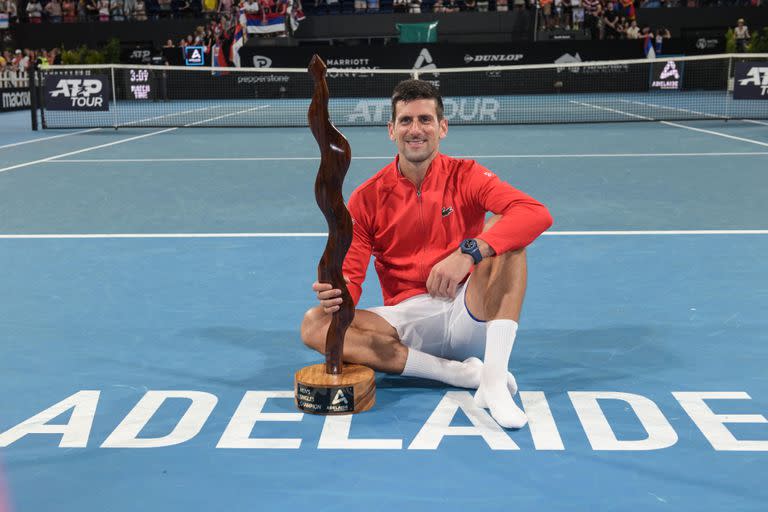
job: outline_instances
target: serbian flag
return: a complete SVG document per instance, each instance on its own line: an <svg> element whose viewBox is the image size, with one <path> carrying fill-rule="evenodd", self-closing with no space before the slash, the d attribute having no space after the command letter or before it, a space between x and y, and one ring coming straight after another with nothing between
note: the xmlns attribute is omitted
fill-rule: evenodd
<svg viewBox="0 0 768 512"><path fill-rule="evenodd" d="M644 39L643 48L646 58L651 59L656 58L656 54L653 43L652 38L650 33L646 35L645 34Z"/></svg>
<svg viewBox="0 0 768 512"><path fill-rule="evenodd" d="M228 67L228 65L224 53L223 46L218 44L214 44L212 48L212 65L215 67ZM219 76L227 73L213 72L213 76Z"/></svg>
<svg viewBox="0 0 768 512"><path fill-rule="evenodd" d="M621 13L629 20L636 20L636 13L634 5L634 0L620 0L622 7Z"/></svg>
<svg viewBox="0 0 768 512"><path fill-rule="evenodd" d="M234 65L236 67L241 67L240 57L239 54L239 50L244 44L244 36L242 24L238 23L236 25L232 43L230 49L230 60Z"/></svg>
<svg viewBox="0 0 768 512"><path fill-rule="evenodd" d="M266 34L285 31L285 17L283 14L275 13L259 13L253 14L245 13L248 34Z"/></svg>

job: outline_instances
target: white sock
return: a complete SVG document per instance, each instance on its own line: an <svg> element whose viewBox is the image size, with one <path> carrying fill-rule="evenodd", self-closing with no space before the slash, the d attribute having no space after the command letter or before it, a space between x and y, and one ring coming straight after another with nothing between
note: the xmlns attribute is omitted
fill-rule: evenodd
<svg viewBox="0 0 768 512"><path fill-rule="evenodd" d="M481 373L482 363L478 358L469 358L464 362L449 360L437 357L409 347L405 367L402 373L403 376L425 378L442 382L456 387L475 388L479 385L479 377Z"/></svg>
<svg viewBox="0 0 768 512"><path fill-rule="evenodd" d="M477 389L480 384L483 368L483 364L481 360L471 357L463 361L450 360L431 355L409 347L405 368L401 375L408 377L416 377L436 380L457 387ZM517 385L512 374L508 372L506 381L509 392L513 395L517 393Z"/></svg>
<svg viewBox="0 0 768 512"><path fill-rule="evenodd" d="M508 365L518 326L514 320L502 319L489 321L487 325L485 356L481 377L480 385L475 396L475 402L479 407L488 408L499 425L506 428L520 428L528 422L525 414L514 402L508 388Z"/></svg>

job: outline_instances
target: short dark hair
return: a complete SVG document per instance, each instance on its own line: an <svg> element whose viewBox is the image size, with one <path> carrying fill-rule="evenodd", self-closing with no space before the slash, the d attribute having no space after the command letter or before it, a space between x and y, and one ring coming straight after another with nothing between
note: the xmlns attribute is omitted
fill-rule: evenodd
<svg viewBox="0 0 768 512"><path fill-rule="evenodd" d="M400 82L394 89L391 101L392 121L395 122L396 112L396 104L399 102L408 102L419 99L434 99L436 103L437 118L439 120L443 119L444 109L442 98L438 89L429 82L415 79L408 79Z"/></svg>

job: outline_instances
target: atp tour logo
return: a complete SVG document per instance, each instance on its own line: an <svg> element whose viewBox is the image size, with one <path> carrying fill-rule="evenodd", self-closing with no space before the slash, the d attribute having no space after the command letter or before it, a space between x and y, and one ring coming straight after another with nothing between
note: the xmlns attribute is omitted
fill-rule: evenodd
<svg viewBox="0 0 768 512"><path fill-rule="evenodd" d="M108 80L106 76L93 75L87 78L52 76L47 76L45 80L46 102L45 109L52 110L104 111L109 109L106 93L108 89Z"/></svg>
<svg viewBox="0 0 768 512"><path fill-rule="evenodd" d="M146 49L133 49L128 57L128 61L132 63L150 63L152 55L150 50Z"/></svg>
<svg viewBox="0 0 768 512"><path fill-rule="evenodd" d="M682 62L679 67L675 60L669 60L664 64L662 69L659 72L660 63L654 63L652 70L651 89L666 90L676 90L680 89L682 81Z"/></svg>
<svg viewBox="0 0 768 512"><path fill-rule="evenodd" d="M734 79L734 90L733 97L738 100L745 99L768 99L768 62L747 63L741 62L736 64Z"/></svg>
<svg viewBox="0 0 768 512"><path fill-rule="evenodd" d="M501 103L497 99L489 97L467 98L451 98L443 97L444 117L449 121L460 120L466 122L493 122L498 120L501 112ZM391 104L389 99L359 100L352 111L346 118L346 123L352 125L379 125L384 124L389 120Z"/></svg>

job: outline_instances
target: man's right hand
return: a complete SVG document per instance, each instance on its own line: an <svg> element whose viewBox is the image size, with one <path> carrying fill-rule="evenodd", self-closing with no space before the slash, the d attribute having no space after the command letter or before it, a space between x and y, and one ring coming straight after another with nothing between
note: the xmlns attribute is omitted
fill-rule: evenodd
<svg viewBox="0 0 768 512"><path fill-rule="evenodd" d="M340 307L342 300L341 296L342 292L340 289L334 289L330 283L320 283L316 281L313 283L312 288L316 294L321 306L326 314L332 314L340 309ZM350 282L348 278L344 276L346 283Z"/></svg>

